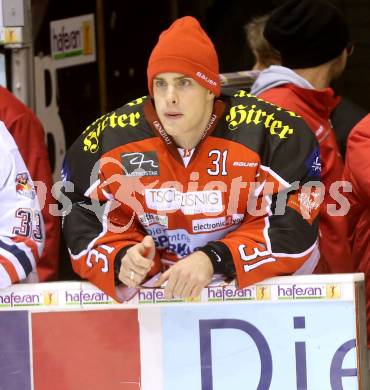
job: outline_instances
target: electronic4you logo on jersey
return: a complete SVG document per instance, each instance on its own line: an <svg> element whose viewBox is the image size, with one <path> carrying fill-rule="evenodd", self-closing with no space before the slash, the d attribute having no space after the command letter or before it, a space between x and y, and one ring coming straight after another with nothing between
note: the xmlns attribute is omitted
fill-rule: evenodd
<svg viewBox="0 0 370 390"><path fill-rule="evenodd" d="M244 218L244 214L234 214L230 216L215 218L209 218L194 220L192 222L192 226L193 232L205 232L214 231L228 227L233 225L237 225L241 223Z"/></svg>

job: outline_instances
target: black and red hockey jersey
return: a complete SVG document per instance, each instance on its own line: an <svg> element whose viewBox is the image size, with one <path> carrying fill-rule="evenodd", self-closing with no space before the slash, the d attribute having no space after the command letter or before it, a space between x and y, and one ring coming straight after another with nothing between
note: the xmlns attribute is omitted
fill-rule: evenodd
<svg viewBox="0 0 370 390"><path fill-rule="evenodd" d="M74 270L111 296L116 297L114 265L116 256L120 256L126 247L141 241L149 233L156 243L157 252L153 274L159 271L163 263L176 261L200 248L209 247L221 261L231 261L240 288L273 276L313 272L319 257L317 248L319 193L316 186L311 188L311 181L320 181L320 167L319 150L314 136L303 120L296 115L257 98L244 91L238 91L232 96L222 96L215 103L214 110L203 137L186 165L173 141L165 132L156 114L152 100L148 97L140 98L100 118L90 125L68 150L62 174L66 184L64 204L72 201L72 209L66 207L63 229L70 253Z"/></svg>

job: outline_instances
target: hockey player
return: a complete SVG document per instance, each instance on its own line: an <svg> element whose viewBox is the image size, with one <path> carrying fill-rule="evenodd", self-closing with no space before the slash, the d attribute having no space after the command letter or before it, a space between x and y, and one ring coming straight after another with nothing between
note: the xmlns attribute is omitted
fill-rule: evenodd
<svg viewBox="0 0 370 390"><path fill-rule="evenodd" d="M68 151L62 176L68 183L65 193L73 203L72 210L64 217L64 232L75 271L118 300L119 286L137 287L151 275L164 271L156 285L166 282L165 297L196 297L216 272L234 278L240 288L273 276L313 272L318 260L317 241L317 193L303 191L305 184L320 178L319 150L314 137L303 121L294 114L255 98L244 91L238 91L232 96L221 96L217 54L212 43L194 17L184 17L177 20L162 34L150 57L147 71L150 96L137 99L98 119L85 130ZM279 200L287 198L283 208Z"/></svg>
<svg viewBox="0 0 370 390"><path fill-rule="evenodd" d="M0 122L0 208L1 212L0 235L0 288L5 288L14 283L26 280L32 282L37 282L38 278L36 270L36 265L42 252L44 241L44 225L34 186L16 144L6 128L3 122Z"/></svg>
<svg viewBox="0 0 370 390"><path fill-rule="evenodd" d="M4 87L0 85L0 118L13 138L17 146L22 158L33 181L38 183L42 182L38 191L40 203L45 203L42 209L42 213L45 229L45 243L43 252L37 264L37 271L40 281L51 281L56 279L58 275L59 263L59 251L61 230L59 217L51 214L49 209L53 201L51 190L52 184L52 174L45 141L45 132L41 123L29 107L24 104L13 94Z"/></svg>

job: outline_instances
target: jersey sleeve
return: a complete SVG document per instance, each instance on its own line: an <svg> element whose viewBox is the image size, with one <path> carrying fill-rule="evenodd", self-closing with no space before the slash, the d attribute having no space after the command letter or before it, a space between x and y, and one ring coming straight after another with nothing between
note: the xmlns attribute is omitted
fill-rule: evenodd
<svg viewBox="0 0 370 390"><path fill-rule="evenodd" d="M118 290L115 281L115 267L116 259L122 258L125 249L142 241L145 235L132 210L135 206L130 203L131 196L130 183L121 183L122 174L117 175L101 162L105 159L98 155L89 155L81 153L80 143L76 142L69 151L65 160L63 170L63 178L65 182L64 196L68 198L72 206L67 210L63 219L63 231L71 258L73 270L84 279L88 280L103 291L117 300L121 300L118 294ZM156 265L152 270L151 275L159 271L159 256L157 253L155 261ZM128 195L121 198L116 196L119 187L123 188Z"/></svg>
<svg viewBox="0 0 370 390"><path fill-rule="evenodd" d="M40 281L54 280L57 276L59 261L60 229L60 222L59 217L51 215L49 211L49 205L53 203L53 199L51 189L53 183L50 163L45 142L45 132L38 118L31 112L27 110L13 120L8 126L11 133L19 149L21 155L34 182L42 182L45 187L45 193L44 206L42 209L42 214L45 226L45 243L43 252L37 266ZM32 137L29 136L32 132Z"/></svg>
<svg viewBox="0 0 370 390"><path fill-rule="evenodd" d="M41 212L32 180L22 159L10 136L4 136L4 130L1 134L3 144L1 148L0 159L0 207L1 211L0 238L0 287L5 288L14 283L26 280L33 282L38 282L36 267L42 252L44 243L44 226Z"/></svg>
<svg viewBox="0 0 370 390"><path fill-rule="evenodd" d="M320 154L317 142L314 137L301 119L295 118L295 135L268 145L264 150L268 151L261 160L256 179L249 191L247 212L243 222L239 227L220 240L212 242L207 245L207 253L211 253L211 259L216 272L227 269L226 264L234 264L233 270L236 274L238 287L242 288L274 276L278 276L313 272L319 260L318 241L318 219L319 207L323 198L323 189L320 179ZM217 255L212 258L212 251Z"/></svg>

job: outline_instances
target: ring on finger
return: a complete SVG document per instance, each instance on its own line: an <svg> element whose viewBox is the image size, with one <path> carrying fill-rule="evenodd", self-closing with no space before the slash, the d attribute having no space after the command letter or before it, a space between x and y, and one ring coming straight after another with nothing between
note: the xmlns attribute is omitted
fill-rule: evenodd
<svg viewBox="0 0 370 390"><path fill-rule="evenodd" d="M130 276L131 277L129 277L131 281L133 280L135 275L134 271L131 271Z"/></svg>

